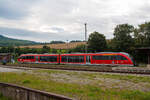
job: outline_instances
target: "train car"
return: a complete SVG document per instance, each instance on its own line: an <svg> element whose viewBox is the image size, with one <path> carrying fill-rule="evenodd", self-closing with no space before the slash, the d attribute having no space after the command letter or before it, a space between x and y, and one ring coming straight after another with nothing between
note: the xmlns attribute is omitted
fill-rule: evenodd
<svg viewBox="0 0 150 100"><path fill-rule="evenodd" d="M129 54L123 52L119 53L115 53L111 52L113 53L108 53L104 52L104 53L90 54L91 62L89 63L93 64L97 64L112 65L124 65L133 66L134 64L132 59L133 58L129 56Z"/></svg>
<svg viewBox="0 0 150 100"><path fill-rule="evenodd" d="M21 55L18 59L18 62L21 63L47 63L52 64L50 63L54 64L57 64L59 61L59 55L57 54L25 54Z"/></svg>
<svg viewBox="0 0 150 100"><path fill-rule="evenodd" d="M23 63L44 63L55 64L53 63L58 64L78 64L85 65L83 64L90 65L124 65L133 66L134 64L132 59L129 55L129 54L122 52L117 53L113 52L103 52L101 53L89 53L85 54L85 53L67 54L26 54L22 55L18 58L18 62Z"/></svg>
<svg viewBox="0 0 150 100"><path fill-rule="evenodd" d="M80 64L95 65L125 65L132 66L134 65L133 62L132 58L129 55L129 54L123 52L119 53L108 52L104 52L102 53L96 53L80 54L64 54L60 55L60 63L67 64Z"/></svg>
<svg viewBox="0 0 150 100"><path fill-rule="evenodd" d="M81 54L77 53L79 54L61 54L60 57L60 63L63 64L86 64L86 54Z"/></svg>

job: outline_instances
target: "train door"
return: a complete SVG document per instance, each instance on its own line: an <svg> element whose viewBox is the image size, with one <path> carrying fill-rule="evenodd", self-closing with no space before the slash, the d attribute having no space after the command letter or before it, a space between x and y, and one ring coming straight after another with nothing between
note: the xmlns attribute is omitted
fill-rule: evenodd
<svg viewBox="0 0 150 100"><path fill-rule="evenodd" d="M123 64L127 64L128 62L127 58L121 55L118 55L118 64L122 65Z"/></svg>
<svg viewBox="0 0 150 100"><path fill-rule="evenodd" d="M36 57L35 55L35 62L38 63L38 59L39 60L37 55Z"/></svg>
<svg viewBox="0 0 150 100"><path fill-rule="evenodd" d="M91 64L91 56L86 56L86 64Z"/></svg>
<svg viewBox="0 0 150 100"><path fill-rule="evenodd" d="M116 55L115 54L114 60L114 64L117 65L119 64L118 56Z"/></svg>

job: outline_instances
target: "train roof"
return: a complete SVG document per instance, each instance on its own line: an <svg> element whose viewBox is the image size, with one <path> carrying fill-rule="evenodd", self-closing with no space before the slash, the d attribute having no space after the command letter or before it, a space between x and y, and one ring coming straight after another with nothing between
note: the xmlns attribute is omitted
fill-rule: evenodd
<svg viewBox="0 0 150 100"><path fill-rule="evenodd" d="M64 53L67 54L110 54L111 53L116 54L121 53L125 55L129 56L129 54L124 52L98 52L96 53ZM41 54L35 54L29 53L27 54L21 54L24 55L60 55L58 54L51 54L47 53ZM62 55L63 55L63 54L62 53Z"/></svg>
<svg viewBox="0 0 150 100"><path fill-rule="evenodd" d="M58 54L47 54L49 53L45 54L35 54L29 53L27 54L20 54L23 55L60 55Z"/></svg>
<svg viewBox="0 0 150 100"><path fill-rule="evenodd" d="M126 55L126 56L130 56L128 53L124 52L99 52L95 53L64 53L67 54L112 54L110 53L116 54L120 53Z"/></svg>

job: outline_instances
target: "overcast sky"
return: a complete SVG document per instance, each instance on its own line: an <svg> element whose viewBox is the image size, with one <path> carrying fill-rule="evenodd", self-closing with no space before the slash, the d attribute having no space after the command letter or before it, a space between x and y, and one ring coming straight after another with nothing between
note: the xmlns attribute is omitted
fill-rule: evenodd
<svg viewBox="0 0 150 100"><path fill-rule="evenodd" d="M97 31L104 34L108 39L113 37L113 30L116 25L121 24L127 23L136 26L147 21L150 21L150 0L0 0L0 34L6 36L19 39L31 40L35 41L44 42L48 42L54 40L64 40L62 41L71 40L84 40L84 24L86 21L88 30L88 35L92 32Z"/></svg>

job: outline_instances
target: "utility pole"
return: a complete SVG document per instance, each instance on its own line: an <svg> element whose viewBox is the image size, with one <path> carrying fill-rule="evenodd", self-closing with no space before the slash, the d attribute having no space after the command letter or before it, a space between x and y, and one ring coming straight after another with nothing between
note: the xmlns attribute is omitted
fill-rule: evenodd
<svg viewBox="0 0 150 100"><path fill-rule="evenodd" d="M16 47L15 49L15 42L13 45L14 49L13 52L13 56L11 58L11 62L14 63L15 63L16 51L15 52Z"/></svg>
<svg viewBox="0 0 150 100"><path fill-rule="evenodd" d="M69 53L69 43L67 39L67 53Z"/></svg>
<svg viewBox="0 0 150 100"><path fill-rule="evenodd" d="M85 53L87 53L87 23L83 24L85 25L85 43L86 41L85 49Z"/></svg>

